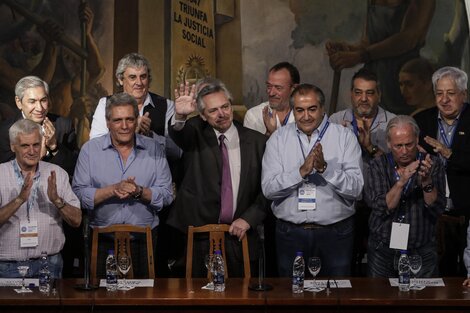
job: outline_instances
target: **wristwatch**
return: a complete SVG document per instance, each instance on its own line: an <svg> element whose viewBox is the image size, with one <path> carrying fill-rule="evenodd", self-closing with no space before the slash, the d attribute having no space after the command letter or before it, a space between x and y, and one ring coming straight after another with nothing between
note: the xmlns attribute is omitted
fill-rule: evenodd
<svg viewBox="0 0 470 313"><path fill-rule="evenodd" d="M54 204L58 210L61 210L66 204L63 200L62 198L58 198L55 202L54 200Z"/></svg>
<svg viewBox="0 0 470 313"><path fill-rule="evenodd" d="M133 198L137 200L138 200L142 197L143 191L143 187L141 186L137 186L138 188L138 192L135 194L134 194Z"/></svg>
<svg viewBox="0 0 470 313"><path fill-rule="evenodd" d="M428 184L422 187L422 190L427 193L433 192L432 191L434 188L434 186L431 182L430 184Z"/></svg>

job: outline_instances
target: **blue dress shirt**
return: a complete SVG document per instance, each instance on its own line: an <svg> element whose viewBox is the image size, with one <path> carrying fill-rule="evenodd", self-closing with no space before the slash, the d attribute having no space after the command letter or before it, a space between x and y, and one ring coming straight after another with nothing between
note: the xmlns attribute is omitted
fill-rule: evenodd
<svg viewBox="0 0 470 313"><path fill-rule="evenodd" d="M89 210L91 226L106 226L125 223L141 226L149 225L153 228L159 224L158 211L173 201L171 175L165 155L161 146L156 140L137 134L135 147L124 165L118 152L111 143L110 133L91 140L82 147L75 170L73 181L73 190L80 200L83 209ZM126 199L120 199L116 197L112 197L95 206L94 199L96 190L119 182L129 177L135 177L136 184L152 190L152 198L150 203L146 204L132 198Z"/></svg>
<svg viewBox="0 0 470 313"><path fill-rule="evenodd" d="M296 123L289 124L277 130L268 140L262 164L262 190L267 199L273 200L272 209L275 216L279 219L297 224L314 222L323 225L327 225L338 222L353 215L355 211L354 202L361 194L364 183L361 167L361 150L356 138L352 131L340 125L330 123L320 142L322 146L324 158L328 165L326 171L322 174L314 172L306 178L316 186L316 210L300 211L298 207L298 188L305 181L301 176L299 170L305 160L302 149L306 157L313 147L320 132L325 126L328 119L325 114L322 122L317 129L313 132L309 141L307 135L298 129Z"/></svg>

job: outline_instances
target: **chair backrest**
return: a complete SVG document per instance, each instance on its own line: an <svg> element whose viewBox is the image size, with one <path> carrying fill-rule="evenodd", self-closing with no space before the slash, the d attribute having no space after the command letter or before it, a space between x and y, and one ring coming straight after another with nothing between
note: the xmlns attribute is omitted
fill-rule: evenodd
<svg viewBox="0 0 470 313"><path fill-rule="evenodd" d="M186 278L192 278L193 249L194 233L209 233L209 250L212 255L216 249L217 245L222 252L224 263L227 264L226 260L225 245L225 233L228 233L230 226L226 224L208 224L200 227L189 226L188 229L187 252L186 261ZM242 241L242 247L244 270L244 278L250 278L251 276L250 263L248 245L247 236L245 236ZM225 277L229 277L227 265L225 271ZM210 273L209 272L208 277L209 279ZM204 257L203 255L198 257Z"/></svg>
<svg viewBox="0 0 470 313"><path fill-rule="evenodd" d="M147 256L148 270L148 278L153 279L155 278L153 248L151 228L148 226L144 227L125 224L118 224L105 227L92 227L93 231L92 243L91 266L90 265L91 271L90 275L92 279L96 279L99 238L99 234L110 233L114 233L114 248L117 258L122 254L127 254L131 259L131 265L132 263L132 259L130 233L145 233L146 235ZM133 271L133 265L127 274L127 278L134 278Z"/></svg>

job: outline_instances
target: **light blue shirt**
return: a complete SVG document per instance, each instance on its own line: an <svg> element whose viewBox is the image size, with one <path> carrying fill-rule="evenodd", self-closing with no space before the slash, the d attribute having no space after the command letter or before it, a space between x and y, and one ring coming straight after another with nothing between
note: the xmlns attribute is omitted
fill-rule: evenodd
<svg viewBox="0 0 470 313"><path fill-rule="evenodd" d="M158 211L170 204L173 200L171 182L171 175L164 152L158 142L150 138L136 134L136 144L125 165L122 161L118 152L111 143L110 133L89 141L82 146L75 170L73 181L73 190L80 200L83 209L90 210L90 225L95 226L106 226L123 223L141 226L149 225L153 228L159 224ZM108 199L96 206L93 204L96 190L119 182L130 177L135 177L135 182L139 185L152 190L152 198L150 204L145 204L138 200L130 199L121 199L114 197Z"/></svg>
<svg viewBox="0 0 470 313"><path fill-rule="evenodd" d="M273 200L272 209L275 216L279 219L297 224L314 222L323 225L327 225L338 222L353 215L355 211L355 200L360 196L364 183L361 167L361 149L353 133L348 129L340 125L330 123L320 142L322 146L324 158L328 165L326 171L322 174L314 172L308 177L308 181L316 185L316 210L298 211L298 188L306 181L301 177L299 169L305 161L302 151L307 155L313 147L321 130L325 127L327 119L326 114L321 124L312 134L309 142L307 135L298 129L296 123L288 124L274 132L268 140L262 164L262 190L267 199Z"/></svg>
<svg viewBox="0 0 470 313"><path fill-rule="evenodd" d="M388 146L387 145L386 128L389 121L397 115L392 113L385 110L379 106L378 109L377 114L372 124L370 129L371 137L371 143L379 148L386 153L389 152ZM353 131L353 112L350 108L342 111L337 112L331 115L329 119L331 123L342 124L344 122L349 129Z"/></svg>
<svg viewBox="0 0 470 313"><path fill-rule="evenodd" d="M387 141L386 128L390 120L397 115L385 110L379 106L377 113L370 128L370 137L371 144L376 146L385 153L389 153L389 149L387 145ZM328 118L330 122L342 125L345 123L346 127L354 132L353 121L353 113L352 109L345 109L347 110L340 111L333 114ZM367 180L369 169L369 163L374 159L364 148L362 151L362 159L363 163L362 166L364 179Z"/></svg>

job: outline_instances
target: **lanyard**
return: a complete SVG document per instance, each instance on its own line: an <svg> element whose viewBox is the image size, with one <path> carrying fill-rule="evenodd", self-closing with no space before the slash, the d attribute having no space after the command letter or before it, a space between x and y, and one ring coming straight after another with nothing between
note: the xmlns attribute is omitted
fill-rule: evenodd
<svg viewBox="0 0 470 313"><path fill-rule="evenodd" d="M357 121L353 110L351 110L352 118L351 124L353 128L353 131L356 136L356 138L359 134L359 131ZM373 120L370 126L370 130L372 130L372 126L373 126L378 114L378 111L376 115L375 115Z"/></svg>
<svg viewBox="0 0 470 313"><path fill-rule="evenodd" d="M394 178L395 182L399 180L400 176L398 172L397 167L393 159L392 154L393 153L388 153L387 155L387 159L388 159L390 164L394 169ZM406 194L411 184L413 176L408 179L408 180L403 189L401 195L401 203L405 205L405 199L402 198L406 195ZM400 207L398 215L398 222L403 222L405 218L405 211L406 209L404 205L402 210L401 206ZM424 157L421 152L418 152L418 154L417 159L421 160Z"/></svg>
<svg viewBox="0 0 470 313"><path fill-rule="evenodd" d="M37 197L39 182L39 175L35 175L33 179L33 185L30 192L30 195L27 202L27 216L28 224L30 221L30 210L32 210L33 206L37 201ZM24 180L23 175L22 175L16 160L13 163L14 172L17 180L18 185L19 185L21 189L24 184Z"/></svg>
<svg viewBox="0 0 470 313"><path fill-rule="evenodd" d="M292 111L291 108L288 113L284 119L282 123L281 121L281 125L284 126L288 123L289 118Z"/></svg>
<svg viewBox="0 0 470 313"><path fill-rule="evenodd" d="M318 142L320 142L326 131L329 125L329 120L327 120L323 128L322 129L319 133L319 135L317 139L312 147L312 150ZM297 133L297 135L301 150L304 159L305 161L306 157L305 153L303 149L302 143L300 139L300 137ZM325 119L325 116L324 117Z"/></svg>

